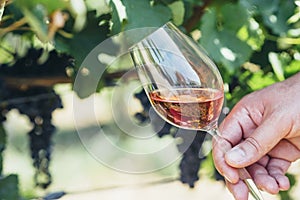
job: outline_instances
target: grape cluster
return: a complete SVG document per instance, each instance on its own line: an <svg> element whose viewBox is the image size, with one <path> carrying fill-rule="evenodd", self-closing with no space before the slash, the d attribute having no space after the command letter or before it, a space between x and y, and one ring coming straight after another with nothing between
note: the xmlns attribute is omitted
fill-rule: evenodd
<svg viewBox="0 0 300 200"><path fill-rule="evenodd" d="M1 91L5 91L1 94L0 98L2 102L1 107L2 121L6 120L5 119L5 113L12 109L18 109L20 113L26 115L30 120L33 125L33 128L28 134L30 140L30 144L31 156L33 160L33 164L36 169L35 178L36 185L42 188L46 188L50 185L51 181L51 175L49 171L49 166L51 154L51 139L55 129L51 122L52 118L52 112L58 108L62 108L62 103L60 97L56 94L54 90L50 88L40 87L33 87L23 91L15 88L10 88L6 87L4 83L0 82Z"/></svg>
<svg viewBox="0 0 300 200"><path fill-rule="evenodd" d="M143 107L143 110L140 112L135 114L135 118L141 123L145 123L149 122L149 110L151 107L151 106L149 102L145 92L143 91L145 90L141 90L141 91L137 93L136 92L134 96L140 101Z"/></svg>
<svg viewBox="0 0 300 200"><path fill-rule="evenodd" d="M36 185L42 188L47 188L51 182L51 175L49 171L49 167L51 155L51 140L52 136L55 131L55 127L52 123L52 112L58 108L62 108L62 103L60 97L55 92L50 85L46 86L38 86L22 87L16 83L15 86L7 85L5 81L7 77L12 77L16 78L21 77L31 78L56 77L68 77L67 70L75 67L74 59L70 56L66 54L61 54L54 50L48 52L42 49L36 49L31 46L23 57L18 57L18 55L14 55L15 59L13 63L5 64L0 64L0 101L0 122L5 121L5 116L8 111L12 109L18 109L20 113L26 115L30 120L33 125L33 129L28 133L30 144L31 156L33 160L33 164L36 170L35 177Z"/></svg>
<svg viewBox="0 0 300 200"><path fill-rule="evenodd" d="M184 145L185 141L185 135L187 138L189 134L193 134L194 138L192 142L187 149L183 152L181 152L182 154L182 159L179 166L181 171L180 178L181 182L187 184L192 188L194 187L195 183L199 178L198 173L201 163L207 157L203 156L200 157L201 153L202 155L201 148L203 143L205 139L206 133L204 132L198 131L200 132L195 133L195 131L186 130L182 130L183 132L181 138L182 136L183 141L181 145ZM180 151L180 146L179 149Z"/></svg>
<svg viewBox="0 0 300 200"><path fill-rule="evenodd" d="M163 119L159 115L154 112L151 112L151 117L149 117L149 112L151 105L144 90L143 90L135 94L135 97L142 103L143 109L140 113L136 113L135 116L141 123L149 122L151 118L151 123L152 127L159 137L162 137L166 135L171 135L174 137L178 137L182 138L182 144L178 145L178 149L182 154L182 158L179 166L180 170L180 178L181 182L187 184L192 188L194 187L195 183L199 178L198 174L202 161L207 158L203 155L202 148L201 148L204 141L207 133L202 131L197 132L188 130L180 129L166 122L162 123ZM215 180L224 180L222 176L215 169ZM192 140L188 137L193 137L192 143L190 141ZM163 126L160 125L163 124Z"/></svg>
<svg viewBox="0 0 300 200"><path fill-rule="evenodd" d="M27 115L34 126L32 130L29 133L31 154L33 161L34 167L36 168L35 181L38 186L45 188L51 183L51 175L49 171L49 165L51 153L51 149L52 145L51 140L52 136L55 131L55 126L51 124L52 116L52 112L58 108L62 108L62 103L60 97L52 90L47 93L52 95L49 98L34 102L30 102L31 106L30 110L22 108L18 108L20 112ZM36 113L32 112L32 108L37 111Z"/></svg>
<svg viewBox="0 0 300 200"><path fill-rule="evenodd" d="M156 112L151 112L151 124L155 132L156 132L159 137L164 137L162 136L170 134L170 132L176 132L176 130L177 128L164 121ZM144 90L139 91L141 92L135 94L135 98L137 98L141 103L143 107L143 110L140 112L135 114L135 118L141 123L146 123L150 122L150 116L149 116L151 105L146 94ZM163 126L157 126L159 123L159 125L163 124Z"/></svg>

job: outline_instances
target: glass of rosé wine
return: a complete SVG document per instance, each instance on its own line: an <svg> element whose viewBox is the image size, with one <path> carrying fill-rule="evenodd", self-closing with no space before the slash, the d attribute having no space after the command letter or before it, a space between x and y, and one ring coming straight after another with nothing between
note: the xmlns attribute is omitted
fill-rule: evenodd
<svg viewBox="0 0 300 200"><path fill-rule="evenodd" d="M155 111L167 122L177 127L185 129L205 131L212 135L219 142L218 119L222 109L224 97L223 81L218 69L212 60L205 54L203 49L189 37L184 34L170 21L134 45L130 49L130 54L143 87ZM257 200L262 200L263 198L260 192L246 169L239 169L241 179L246 183L251 194Z"/></svg>

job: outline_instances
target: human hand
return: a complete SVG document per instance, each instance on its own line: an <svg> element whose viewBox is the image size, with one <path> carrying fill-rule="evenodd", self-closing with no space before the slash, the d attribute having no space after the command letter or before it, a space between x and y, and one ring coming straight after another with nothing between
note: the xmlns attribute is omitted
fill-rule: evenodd
<svg viewBox="0 0 300 200"><path fill-rule="evenodd" d="M228 189L232 192L235 198L239 200L244 200L248 199L248 189L245 184L239 177L237 168L241 168L246 167L256 184L259 188L272 194L276 194L281 190L286 190L290 187L288 178L285 175L291 163L300 158L300 72L292 77L284 81L265 88L259 91L254 92L244 97L232 110L220 126L222 141L217 142L214 140L213 156L216 168L225 178ZM229 150L224 154L224 148Z"/></svg>

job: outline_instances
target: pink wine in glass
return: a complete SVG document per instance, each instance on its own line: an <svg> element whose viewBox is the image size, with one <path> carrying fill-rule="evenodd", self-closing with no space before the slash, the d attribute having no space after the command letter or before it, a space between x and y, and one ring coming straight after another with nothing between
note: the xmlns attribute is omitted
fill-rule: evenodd
<svg viewBox="0 0 300 200"><path fill-rule="evenodd" d="M153 105L163 118L165 118L169 121L175 125L182 127L180 128L203 130L212 128L212 126L216 126L217 121L220 114L223 102L223 92L218 90L206 88L178 88L180 89L164 90L155 90L149 93L149 96Z"/></svg>

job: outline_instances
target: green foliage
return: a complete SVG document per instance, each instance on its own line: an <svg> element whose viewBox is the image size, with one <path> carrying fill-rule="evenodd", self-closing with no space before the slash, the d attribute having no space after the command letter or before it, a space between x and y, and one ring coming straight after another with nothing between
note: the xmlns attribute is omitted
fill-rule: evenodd
<svg viewBox="0 0 300 200"><path fill-rule="evenodd" d="M62 0L42 0L44 1L36 0L27 1L25 0L15 0L14 2L18 7L22 8L26 8L30 10L32 9L36 9L40 5L43 7L50 13L58 9L63 9L67 7L68 5L66 1Z"/></svg>
<svg viewBox="0 0 300 200"><path fill-rule="evenodd" d="M33 1L20 0L16 0L15 2L16 6L20 9L29 24L32 28L32 29L42 41L47 42L48 40L47 36L48 32L48 20L49 14L58 9L63 9L67 6L66 2L62 0L46 1L33 0Z"/></svg>
<svg viewBox="0 0 300 200"><path fill-rule="evenodd" d="M169 6L169 7L171 10L172 11L173 21L175 25L180 25L182 24L184 19L185 13L184 3L181 1L176 1L172 3Z"/></svg>
<svg viewBox="0 0 300 200"><path fill-rule="evenodd" d="M44 6L36 6L31 10L25 7L21 8L23 9L23 12L28 22L32 28L33 30L42 41L47 41L47 35L48 29L47 25L44 21L45 17L47 17L47 13L48 14Z"/></svg>
<svg viewBox="0 0 300 200"><path fill-rule="evenodd" d="M235 16L230 13L236 12L241 13L246 13L246 9L239 5L227 4L229 5L224 6L221 10L213 7L203 16L202 21L203 22L200 27L200 30L202 30L202 36L199 41L202 46L206 49L208 53L214 60L216 62L223 65L229 73L234 73L236 70L238 68L249 59L252 51L250 46L242 40L237 37L237 31L246 23L248 18L247 13L240 16L238 21L234 20ZM232 21L236 22L238 23L232 23Z"/></svg>
<svg viewBox="0 0 300 200"><path fill-rule="evenodd" d="M20 199L18 185L18 179L17 175L11 175L4 177L0 177L0 199L3 200L18 200Z"/></svg>
<svg viewBox="0 0 300 200"><path fill-rule="evenodd" d="M109 28L108 19L110 19L110 16L105 14L98 17L96 16L96 12L92 11L87 13L86 19L87 17L87 22L84 29L80 31L75 33L71 38L66 38L60 35L57 35L56 42L56 48L58 51L67 52L76 58L76 62L77 66L80 66L83 60L94 47L101 42L106 39L109 33ZM100 26L99 22L102 22Z"/></svg>
<svg viewBox="0 0 300 200"><path fill-rule="evenodd" d="M153 5L152 6L148 0L138 0L140 1L132 0L122 0L123 3L126 9L127 18L126 23L125 30L129 30L134 28L147 27L159 27L161 26L170 20L172 15L171 10L167 7L160 4Z"/></svg>
<svg viewBox="0 0 300 200"><path fill-rule="evenodd" d="M273 33L277 35L285 35L287 31L291 28L291 24L287 23L288 19L291 17L291 13L293 13L296 7L296 6L293 0L264 0L266 1L253 0L247 1L249 0L242 0L241 2L249 9L254 16L262 18L262 21L266 27L266 28L270 28Z"/></svg>
<svg viewBox="0 0 300 200"><path fill-rule="evenodd" d="M286 64L285 71L286 77L289 77L296 73L300 71L300 61L298 60L295 60L291 61L287 66Z"/></svg>

